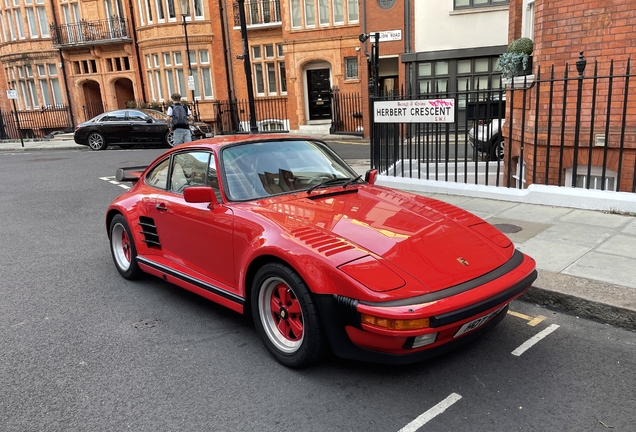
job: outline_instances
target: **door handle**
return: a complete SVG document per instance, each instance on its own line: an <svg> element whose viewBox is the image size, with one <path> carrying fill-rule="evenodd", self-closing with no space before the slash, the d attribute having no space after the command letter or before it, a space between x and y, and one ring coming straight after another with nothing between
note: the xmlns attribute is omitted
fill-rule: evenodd
<svg viewBox="0 0 636 432"><path fill-rule="evenodd" d="M166 206L162 203L157 203L155 207L157 211L166 211L168 210Z"/></svg>

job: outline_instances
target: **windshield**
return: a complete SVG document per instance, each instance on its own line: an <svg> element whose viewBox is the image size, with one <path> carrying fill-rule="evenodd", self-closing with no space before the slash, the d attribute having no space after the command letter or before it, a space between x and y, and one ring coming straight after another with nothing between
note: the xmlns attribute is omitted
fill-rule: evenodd
<svg viewBox="0 0 636 432"><path fill-rule="evenodd" d="M278 141L250 143L229 147L222 151L221 157L227 194L231 200L249 200L298 191L307 191L321 185L346 185L358 180L358 175L353 171L332 151L322 143L301 140L297 141Z"/></svg>

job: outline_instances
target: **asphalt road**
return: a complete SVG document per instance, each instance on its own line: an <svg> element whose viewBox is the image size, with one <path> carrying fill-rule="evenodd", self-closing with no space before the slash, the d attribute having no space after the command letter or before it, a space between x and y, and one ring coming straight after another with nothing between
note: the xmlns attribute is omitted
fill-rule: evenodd
<svg viewBox="0 0 636 432"><path fill-rule="evenodd" d="M146 164L161 153L161 149L129 150L114 149L101 152L75 151L0 153L0 269L0 431L381 431L633 431L636 423L636 334L516 301L504 321L479 341L431 361L404 367L390 367L345 361L330 357L308 370L290 370L276 363L261 344L251 323L233 312L153 277L132 283L120 277L111 261L104 223L104 209L123 189L109 180L118 166Z"/></svg>

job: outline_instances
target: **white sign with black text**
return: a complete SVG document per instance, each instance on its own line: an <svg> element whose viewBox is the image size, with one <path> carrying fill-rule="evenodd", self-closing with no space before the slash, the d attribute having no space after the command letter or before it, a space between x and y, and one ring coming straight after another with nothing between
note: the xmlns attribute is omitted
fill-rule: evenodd
<svg viewBox="0 0 636 432"><path fill-rule="evenodd" d="M17 99L17 91L15 90L7 90L6 92L8 100L9 99Z"/></svg>
<svg viewBox="0 0 636 432"><path fill-rule="evenodd" d="M430 100L414 100L374 102L374 122L379 123L455 123L455 99L432 99Z"/></svg>
<svg viewBox="0 0 636 432"><path fill-rule="evenodd" d="M402 30L390 30L388 31L382 31L378 32L380 37L380 42L394 41L398 41L402 40ZM375 42L375 32L369 32L371 42Z"/></svg>

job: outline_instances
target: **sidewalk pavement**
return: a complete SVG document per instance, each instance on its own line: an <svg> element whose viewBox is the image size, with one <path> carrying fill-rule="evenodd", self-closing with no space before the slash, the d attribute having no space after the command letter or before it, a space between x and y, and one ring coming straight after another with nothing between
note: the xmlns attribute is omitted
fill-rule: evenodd
<svg viewBox="0 0 636 432"><path fill-rule="evenodd" d="M487 220L509 236L519 250L531 256L536 260L539 275L533 286L524 296L524 300L574 315L629 329L636 330L636 215L615 214L607 212L479 198L470 195L470 191L465 191L463 195L452 195L429 192L411 191L450 203L469 211ZM23 148L20 142L0 142L0 151L11 152L64 149L72 149L90 151L86 146L77 145L67 137L59 137L54 140L25 141ZM364 174L370 165L368 159L347 161L358 173ZM324 140L345 143L360 140L347 136L320 136Z"/></svg>

